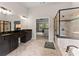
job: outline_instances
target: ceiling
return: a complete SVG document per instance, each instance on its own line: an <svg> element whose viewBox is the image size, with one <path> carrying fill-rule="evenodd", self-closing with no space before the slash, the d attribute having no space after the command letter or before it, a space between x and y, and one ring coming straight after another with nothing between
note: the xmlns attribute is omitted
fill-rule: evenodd
<svg viewBox="0 0 79 59"><path fill-rule="evenodd" d="M50 5L51 4L55 5L63 3L63 4L66 3L70 3L68 2L19 2L19 4L23 5L25 7L30 8L42 6L46 5Z"/></svg>
<svg viewBox="0 0 79 59"><path fill-rule="evenodd" d="M46 5L51 4L51 1L50 3L42 2L21 2L18 4L20 4L28 8L36 7Z"/></svg>
<svg viewBox="0 0 79 59"><path fill-rule="evenodd" d="M61 5L67 5L68 4L70 5L71 4L71 2L0 2L0 6L2 6L6 8L11 10L14 11L15 14L19 14L20 15L21 14L21 15L26 15L27 14L28 15L29 12L27 12L29 9L28 8L35 8L38 7L39 8L40 6L44 6L45 7L45 6L48 6L48 7L51 6L51 7L55 7L56 8L56 6L60 5L61 4ZM48 6L49 5L49 6ZM52 6L51 5L52 5ZM47 7L46 7L47 8ZM19 10L20 9L20 10Z"/></svg>

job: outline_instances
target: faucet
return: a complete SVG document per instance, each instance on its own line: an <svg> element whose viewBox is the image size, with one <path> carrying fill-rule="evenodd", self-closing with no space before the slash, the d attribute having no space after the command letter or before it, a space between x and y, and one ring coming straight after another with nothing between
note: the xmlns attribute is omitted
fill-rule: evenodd
<svg viewBox="0 0 79 59"><path fill-rule="evenodd" d="M70 46L67 46L66 52L68 52L70 48L70 47L74 47L78 49L78 47L73 45L68 45Z"/></svg>

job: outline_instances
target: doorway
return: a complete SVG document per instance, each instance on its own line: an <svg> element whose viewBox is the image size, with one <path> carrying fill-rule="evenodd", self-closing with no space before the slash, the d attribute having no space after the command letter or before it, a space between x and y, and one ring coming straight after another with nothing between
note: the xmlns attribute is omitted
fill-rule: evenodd
<svg viewBox="0 0 79 59"><path fill-rule="evenodd" d="M48 39L49 36L48 33L49 35L48 28L49 30L48 25L48 18L43 18L39 19L36 19L36 38L39 39Z"/></svg>

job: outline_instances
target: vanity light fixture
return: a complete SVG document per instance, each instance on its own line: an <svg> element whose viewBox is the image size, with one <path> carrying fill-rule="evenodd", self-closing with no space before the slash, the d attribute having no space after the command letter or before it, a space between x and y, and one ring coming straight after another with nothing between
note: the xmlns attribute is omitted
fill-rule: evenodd
<svg viewBox="0 0 79 59"><path fill-rule="evenodd" d="M24 16L20 16L20 18L25 20L28 19Z"/></svg>
<svg viewBox="0 0 79 59"><path fill-rule="evenodd" d="M3 7L0 7L0 13L8 15L11 15L12 14L11 10L9 10Z"/></svg>
<svg viewBox="0 0 79 59"><path fill-rule="evenodd" d="M11 11L7 11L8 16L9 14L12 15L12 12Z"/></svg>
<svg viewBox="0 0 79 59"><path fill-rule="evenodd" d="M2 9L0 7L0 13L2 13Z"/></svg>

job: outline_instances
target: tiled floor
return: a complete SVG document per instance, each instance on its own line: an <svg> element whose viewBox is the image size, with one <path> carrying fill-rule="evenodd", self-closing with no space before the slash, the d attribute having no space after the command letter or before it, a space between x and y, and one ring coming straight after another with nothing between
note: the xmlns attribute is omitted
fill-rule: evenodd
<svg viewBox="0 0 79 59"><path fill-rule="evenodd" d="M47 41L47 40L43 38L39 38L36 40L31 40L28 42L20 44L20 46L12 52L7 55L8 56L57 56L56 50L45 48L44 47L45 41Z"/></svg>

